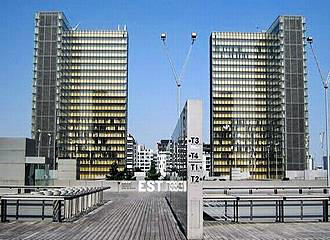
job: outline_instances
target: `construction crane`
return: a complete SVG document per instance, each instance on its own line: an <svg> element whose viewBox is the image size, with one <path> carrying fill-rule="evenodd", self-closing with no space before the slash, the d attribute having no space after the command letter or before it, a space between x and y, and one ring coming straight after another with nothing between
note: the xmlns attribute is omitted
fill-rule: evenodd
<svg viewBox="0 0 330 240"><path fill-rule="evenodd" d="M184 63L180 72L178 76L178 74L172 60L170 55L169 50L167 43L167 36L166 32L161 34L161 39L163 43L164 49L170 65L175 81L177 89L177 110L178 118L180 117L181 97L181 89L183 78L191 53L193 45L197 38L197 34L198 33L194 32L191 35L191 42L190 47L186 56Z"/></svg>
<svg viewBox="0 0 330 240"><path fill-rule="evenodd" d="M307 37L306 40L309 44L315 61L317 67L322 83L324 89L325 101L325 140L326 150L327 164L328 168L327 169L327 184L328 188L330 185L330 178L329 155L329 150L328 131L328 95L327 97L328 89L328 85L330 77L330 71L329 73L327 77L328 78L324 78L320 68L318 60L314 51L312 43L313 43L313 38L311 37Z"/></svg>

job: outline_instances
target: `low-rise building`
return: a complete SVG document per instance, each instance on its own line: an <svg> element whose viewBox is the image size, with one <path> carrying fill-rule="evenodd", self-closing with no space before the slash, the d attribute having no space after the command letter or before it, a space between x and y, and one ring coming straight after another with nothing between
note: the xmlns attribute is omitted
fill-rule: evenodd
<svg viewBox="0 0 330 240"><path fill-rule="evenodd" d="M133 172L134 168L134 164L136 152L136 147L137 143L133 135L129 134L127 136L127 143L126 166L127 171L132 172Z"/></svg>
<svg viewBox="0 0 330 240"><path fill-rule="evenodd" d="M162 178L164 178L168 175L167 168L167 164L170 160L170 153L168 152L161 152L157 154L157 162L156 166L157 170L161 175Z"/></svg>
<svg viewBox="0 0 330 240"><path fill-rule="evenodd" d="M136 151L136 157L134 162L134 166L135 170L140 170L144 172L146 172L150 170L151 162L154 158L154 151L151 149L146 148L145 145L139 144L137 144Z"/></svg>
<svg viewBox="0 0 330 240"><path fill-rule="evenodd" d="M161 172L162 176L170 176L172 172L173 168L173 160L172 156L173 152L173 145L172 140L164 139L163 139L158 142L157 144L157 148L158 158L159 166L158 171ZM162 168L162 169L160 168L161 166ZM164 165L165 163L165 167ZM162 173L163 171L163 175Z"/></svg>
<svg viewBox="0 0 330 240"><path fill-rule="evenodd" d="M36 142L32 139L21 137L0 137L0 184L7 185L35 185L36 181L41 184L46 181L49 177L48 170L48 165L45 165L45 157L38 157L36 150Z"/></svg>
<svg viewBox="0 0 330 240"><path fill-rule="evenodd" d="M211 149L210 144L203 143L203 173L205 177L209 177L210 176L211 164Z"/></svg>

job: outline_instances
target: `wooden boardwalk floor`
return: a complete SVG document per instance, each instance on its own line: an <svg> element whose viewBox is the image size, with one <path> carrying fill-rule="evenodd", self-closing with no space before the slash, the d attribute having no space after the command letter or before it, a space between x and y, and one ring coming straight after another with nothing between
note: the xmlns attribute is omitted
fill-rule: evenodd
<svg viewBox="0 0 330 240"><path fill-rule="evenodd" d="M0 223L0 240L10 239L13 240L79 240L109 240L126 240L130 239L135 240L174 240L176 239L181 240L185 239L184 235L181 233L166 201L163 193L113 193L107 192L104 199L111 200L103 206L73 222L69 223L55 223L43 221L28 222L26 221L12 221L8 223ZM285 223L241 223L237 224L226 222L212 222L204 221L204 240L260 240L286 239L295 240L321 240L330 239L330 223L315 222Z"/></svg>
<svg viewBox="0 0 330 240"><path fill-rule="evenodd" d="M211 240L282 240L330 240L330 223L316 222L302 222L296 223L292 222L288 223L238 223L240 224L221 222L208 222L204 221L204 239Z"/></svg>
<svg viewBox="0 0 330 240"><path fill-rule="evenodd" d="M168 205L162 193L105 193L105 199L110 199L111 201L87 215L74 222L70 223L33 222L13 221L9 223L0 223L0 240L8 239L41 240L52 239L67 240L86 240L109 239L113 240L118 239L122 240L129 239L135 240L140 239L155 240L176 239L180 240L185 238L179 229Z"/></svg>

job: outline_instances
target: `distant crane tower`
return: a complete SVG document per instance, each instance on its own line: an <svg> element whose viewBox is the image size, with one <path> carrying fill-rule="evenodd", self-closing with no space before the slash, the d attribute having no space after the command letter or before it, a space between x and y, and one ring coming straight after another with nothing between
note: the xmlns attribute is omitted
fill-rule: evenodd
<svg viewBox="0 0 330 240"><path fill-rule="evenodd" d="M197 38L197 34L196 32L192 32L191 37L191 42L190 47L187 54L183 65L181 71L179 75L178 74L172 60L170 56L169 49L167 43L167 37L166 33L162 33L161 35L161 39L163 43L164 49L170 65L175 81L177 89L177 109L178 119L180 116L181 98L180 94L183 78L187 64L189 60L191 53L193 45Z"/></svg>
<svg viewBox="0 0 330 240"><path fill-rule="evenodd" d="M328 124L328 105L329 105L328 101L328 97L327 92L328 94L328 88L330 77L330 71L329 73L327 77L328 78L324 78L319 65L319 62L313 48L312 42L313 44L313 38L311 37L307 37L306 40L309 44L315 61L317 67L322 83L324 89L325 111L325 142L327 163L328 167L327 172L327 185L329 188L330 184L330 169L329 164L330 162L329 153ZM322 142L322 147L323 145L323 140Z"/></svg>

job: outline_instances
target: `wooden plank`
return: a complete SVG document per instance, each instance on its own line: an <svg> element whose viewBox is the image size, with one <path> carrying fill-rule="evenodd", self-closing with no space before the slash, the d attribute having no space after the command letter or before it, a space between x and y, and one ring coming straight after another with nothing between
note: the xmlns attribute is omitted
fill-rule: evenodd
<svg viewBox="0 0 330 240"><path fill-rule="evenodd" d="M100 239L184 239L183 235L176 227L176 223L162 193L106 193L104 198L113 200L110 204L105 205L93 212L72 223L64 223L58 224L44 221L32 222L15 222L0 224L0 239L51 239L58 240L68 239L72 240L79 239L85 240Z"/></svg>

